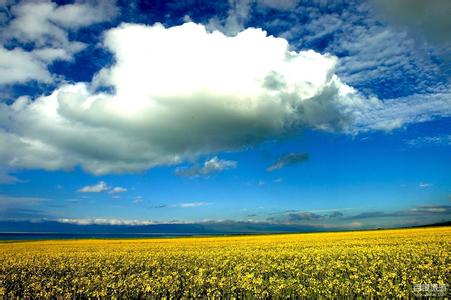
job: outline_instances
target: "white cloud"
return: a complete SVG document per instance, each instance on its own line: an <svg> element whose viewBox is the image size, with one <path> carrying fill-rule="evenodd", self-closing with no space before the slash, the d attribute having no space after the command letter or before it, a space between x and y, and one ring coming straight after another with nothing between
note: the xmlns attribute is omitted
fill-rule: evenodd
<svg viewBox="0 0 451 300"><path fill-rule="evenodd" d="M322 55L313 51L291 51L288 43L285 39L268 36L263 30L251 28L239 33L234 37L228 37L217 31L210 33L201 25L188 23L167 29L158 24L151 26L124 24L105 33L104 46L114 54L116 63L101 70L92 82L62 85L50 95L31 100L25 97L18 98L12 105L0 104L0 166L11 168L36 168L48 170L68 169L79 166L92 173L99 174L142 171L159 165L171 165L213 153L246 149L269 139L279 138L308 127L320 130L350 132L398 128L409 123L423 121L448 114L451 106L447 94L431 97L423 96L383 102L375 98L366 99L353 88L345 84L334 74L337 58L327 54ZM220 161L216 156L198 169L205 174L236 166L232 161ZM93 92L98 86L111 86L115 93Z"/></svg>
<svg viewBox="0 0 451 300"><path fill-rule="evenodd" d="M19 47L16 47L12 49L6 49L0 45L0 84L8 84L25 83L29 81L34 80L45 83L50 83L59 77L50 73L48 70L48 66L55 61L60 60L65 61L69 61L73 59L73 54L84 48L84 44L74 42L69 49L47 47L26 51Z"/></svg>
<svg viewBox="0 0 451 300"><path fill-rule="evenodd" d="M127 189L122 187L115 187L111 189L110 192L110 193L115 194L119 193L123 193L127 191Z"/></svg>
<svg viewBox="0 0 451 300"><path fill-rule="evenodd" d="M435 136L423 136L412 139L406 140L406 143L410 145L411 146L415 146L434 145L439 146L437 145L442 145L446 146L447 145L451 145L451 135L439 135Z"/></svg>
<svg viewBox="0 0 451 300"><path fill-rule="evenodd" d="M204 176L225 170L232 169L237 167L237 162L229 160L221 160L216 156L204 162L203 166L195 165L186 168L182 167L177 168L175 172L176 176L184 176L189 177Z"/></svg>
<svg viewBox="0 0 451 300"><path fill-rule="evenodd" d="M3 164L17 168L67 169L78 165L95 174L144 170L154 166L174 164L205 154L227 150L239 150L259 143L268 138L277 138L306 126L326 130L347 130L353 123L353 111L365 101L355 90L344 84L334 75L335 57L310 51L291 52L286 40L269 36L259 29L248 29L233 37L228 37L219 32L208 33L202 25L189 23L167 29L160 25L149 26L126 24L106 32L104 45L115 55L116 63L112 66L101 70L94 80L94 86L109 85L115 88L115 94L93 93L90 84L80 83L61 86L50 95L31 101L21 98L12 105L0 104L0 126L5 129L0 132L3 141L15 147L0 148L0 157ZM215 168L213 160L206 168Z"/></svg>
<svg viewBox="0 0 451 300"><path fill-rule="evenodd" d="M109 189L108 185L103 181L101 181L94 185L90 185L83 187L78 190L78 192L85 193L98 193L106 191Z"/></svg>
<svg viewBox="0 0 451 300"><path fill-rule="evenodd" d="M283 37L287 38L293 46L302 49L313 47L336 55L340 58L337 67L337 73L343 82L351 85L367 95L375 95L382 99L407 96L413 94L421 94L442 92L449 90L446 77L450 69L449 45L440 46L436 44L432 45L417 38L400 26L393 26L393 22L387 22L383 19L392 13L407 13L418 26L422 22L416 19L412 13L417 3L422 2L425 15L427 15L430 1L424 0L402 0L384 1L339 2L331 2L326 5L320 1L300 1L295 9L291 9L284 18L269 18L263 26ZM384 2L396 6L402 2L404 6L401 10L388 12L383 15L377 13L372 2L382 6ZM431 17L437 9L442 16L446 16L443 2L448 0L439 0L431 4ZM450 36L449 30L443 30L444 26L440 25L441 30L436 30L437 34ZM415 3L408 8L410 2ZM447 40L443 35L442 41Z"/></svg>
<svg viewBox="0 0 451 300"><path fill-rule="evenodd" d="M78 192L85 193L99 193L108 191L109 194L112 194L115 199L119 198L118 194L123 193L127 191L127 189L119 186L113 187L109 186L108 184L103 181L99 181L97 184L91 185L86 186L79 189Z"/></svg>
<svg viewBox="0 0 451 300"><path fill-rule="evenodd" d="M451 212L451 206L445 205L429 205L425 206L420 206L410 209L410 211L417 213L423 213L442 214L440 213L450 214Z"/></svg>
<svg viewBox="0 0 451 300"><path fill-rule="evenodd" d="M79 225L127 225L131 226L148 225L156 224L156 222L148 220L128 220L109 218L95 218L91 219L75 218L63 218L55 220L62 223L76 224Z"/></svg>
<svg viewBox="0 0 451 300"><path fill-rule="evenodd" d="M62 5L59 6L55 3L43 0L44 1L23 1L18 4L11 7L12 18L7 27L2 30L7 37L16 39L23 42L30 42L35 43L38 47L46 45L56 46L65 48L69 43L67 29L77 29L109 20L117 14L117 9L112 1L105 1L78 3Z"/></svg>
<svg viewBox="0 0 451 300"><path fill-rule="evenodd" d="M17 48L10 50L4 48L0 46L0 84L21 83L31 80L37 80L43 82L48 82L52 81L52 75L48 72L46 63L38 58L33 52L25 51L19 48Z"/></svg>
<svg viewBox="0 0 451 300"><path fill-rule="evenodd" d="M355 112L355 131L381 130L388 131L402 127L408 124L423 122L432 120L436 118L447 117L451 116L451 90L447 91L449 92L432 94L417 94L406 97L383 101L373 98L367 102L365 108L361 107L360 110Z"/></svg>
<svg viewBox="0 0 451 300"><path fill-rule="evenodd" d="M196 207L207 206L211 204L207 202L192 202L190 203L182 203L178 205L179 207L184 208L191 208Z"/></svg>
<svg viewBox="0 0 451 300"><path fill-rule="evenodd" d="M420 182L418 186L421 188L428 188L433 186L433 184L425 182Z"/></svg>
<svg viewBox="0 0 451 300"><path fill-rule="evenodd" d="M69 31L74 31L84 27L109 20L116 15L117 9L112 1L89 2L69 4L59 6L51 1L42 1L23 1L15 5L5 4L9 15L4 26L0 27L0 84L8 84L23 83L33 80L46 83L53 82L57 77L49 73L48 66L58 60L68 61L73 59L74 54L87 47L81 42L69 40ZM13 40L20 45L12 49L5 49L2 45ZM23 44L27 44L27 50L22 49Z"/></svg>

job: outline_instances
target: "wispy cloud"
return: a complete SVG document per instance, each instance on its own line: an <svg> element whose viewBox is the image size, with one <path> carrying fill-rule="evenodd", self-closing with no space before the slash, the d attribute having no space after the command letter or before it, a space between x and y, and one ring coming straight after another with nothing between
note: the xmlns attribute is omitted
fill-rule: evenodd
<svg viewBox="0 0 451 300"><path fill-rule="evenodd" d="M41 209L42 205L51 199L35 197L25 197L17 196L1 195L0 193L0 219L25 219L34 220L42 218L49 217L49 214L45 211Z"/></svg>
<svg viewBox="0 0 451 300"><path fill-rule="evenodd" d="M237 162L230 160L221 160L217 156L205 161L202 166L196 165L189 167L178 167L175 171L176 176L190 177L205 176L222 171L230 169L233 169L237 167Z"/></svg>
<svg viewBox="0 0 451 300"><path fill-rule="evenodd" d="M267 168L267 171L270 172L284 168L286 166L294 165L303 162L307 161L309 157L307 153L289 153L278 158L272 165Z"/></svg>
<svg viewBox="0 0 451 300"><path fill-rule="evenodd" d="M382 101L375 98L368 102L361 107L360 111L356 111L353 131L358 132L372 131L376 130L389 131L404 127L411 124L430 121L436 119L445 118L451 116L451 89L439 92L426 94L414 94L404 97L394 98Z"/></svg>
<svg viewBox="0 0 451 300"><path fill-rule="evenodd" d="M445 205L433 206L435 205L427 205L425 206L419 206L411 209L410 211L416 213L430 213L434 214L437 213L439 214L444 213L451 214L451 206Z"/></svg>
<svg viewBox="0 0 451 300"><path fill-rule="evenodd" d="M0 169L0 184L13 184L23 182L22 180L17 177L7 173L4 171Z"/></svg>
<svg viewBox="0 0 451 300"><path fill-rule="evenodd" d="M183 202L185 203L171 204L160 204L149 206L147 207L150 208L154 209L171 208L193 208L207 206L211 205L213 203L205 202ZM142 198L135 198L135 199L134 203L138 203L142 202Z"/></svg>
<svg viewBox="0 0 451 300"><path fill-rule="evenodd" d="M451 213L451 206L447 205L425 205L423 206L418 206L413 208L402 210L387 212L383 211L379 211L363 212L359 214L355 215L347 216L346 219L361 219L388 218L393 217L397 218L404 217L421 217L439 215L449 216Z"/></svg>
<svg viewBox="0 0 451 300"><path fill-rule="evenodd" d="M191 202L189 203L181 203L177 206L183 208L191 208L196 207L207 206L211 204L212 203L204 202Z"/></svg>
<svg viewBox="0 0 451 300"><path fill-rule="evenodd" d="M25 206L36 205L48 200L48 199L44 198L34 197L21 197L4 195L0 195L0 209L1 207L18 206Z"/></svg>
<svg viewBox="0 0 451 300"><path fill-rule="evenodd" d="M412 139L406 140L406 143L411 146L417 146L415 147L426 146L447 146L451 145L451 135L438 135L436 136L425 136L419 137Z"/></svg>
<svg viewBox="0 0 451 300"><path fill-rule="evenodd" d="M49 219L54 217L44 210L28 207L8 207L4 208L0 207L0 220L11 220L15 221L22 220L20 221L26 220L34 222L38 222L44 219Z"/></svg>
<svg viewBox="0 0 451 300"><path fill-rule="evenodd" d="M280 224L301 224L308 225L317 224L341 226L344 225L349 226L349 222L357 222L361 224L371 225L373 227L383 227L389 224L396 224L400 225L415 221L419 224L424 224L438 222L451 216L451 206L445 205L423 205L396 211L365 211L355 214L351 214L344 212L353 209L330 209L311 211L288 210L283 212L272 213L266 220L271 223Z"/></svg>
<svg viewBox="0 0 451 300"><path fill-rule="evenodd" d="M77 218L60 218L62 219L57 219L57 221L63 223L67 223L81 225L128 225L132 226L143 225L149 225L156 224L156 222L148 220L129 220L109 218L95 218L91 219Z"/></svg>

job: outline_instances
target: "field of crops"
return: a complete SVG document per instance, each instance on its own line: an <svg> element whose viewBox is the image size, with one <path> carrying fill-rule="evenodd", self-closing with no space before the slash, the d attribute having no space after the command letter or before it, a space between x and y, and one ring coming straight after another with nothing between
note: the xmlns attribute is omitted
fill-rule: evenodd
<svg viewBox="0 0 451 300"><path fill-rule="evenodd" d="M0 243L0 295L27 297L153 297L179 298L190 297L267 298L272 297L333 297L346 296L403 297L414 296L414 284L436 284L442 287L447 286L451 266L449 256L451 241L451 227L437 228L331 233L228 237L114 240L79 240Z"/></svg>

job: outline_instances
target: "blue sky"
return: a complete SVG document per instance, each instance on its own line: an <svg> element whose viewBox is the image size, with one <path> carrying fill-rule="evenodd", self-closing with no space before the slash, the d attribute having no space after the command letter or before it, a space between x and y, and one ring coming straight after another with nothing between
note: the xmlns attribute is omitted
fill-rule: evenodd
<svg viewBox="0 0 451 300"><path fill-rule="evenodd" d="M449 1L294 1L255 0L222 2L196 1L103 1L97 2L3 1L0 10L0 220L53 221L78 224L126 224L236 222L283 224L348 229L417 225L449 221L451 208L451 118L450 62L451 24L448 17L451 7Z"/></svg>

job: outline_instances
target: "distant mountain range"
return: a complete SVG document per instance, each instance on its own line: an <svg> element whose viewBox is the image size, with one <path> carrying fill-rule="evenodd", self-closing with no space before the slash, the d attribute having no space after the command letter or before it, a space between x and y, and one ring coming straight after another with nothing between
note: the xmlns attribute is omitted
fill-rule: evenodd
<svg viewBox="0 0 451 300"><path fill-rule="evenodd" d="M218 222L190 224L178 223L180 224L162 224L140 225L109 225L97 224L81 225L69 223L63 223L55 221L42 221L38 222L24 221L0 221L0 232L8 232L47 233L95 234L128 234L132 233L141 234L147 233L154 234L186 234L190 235L203 234L234 234L257 233L301 232L312 232L325 231L317 227L301 225L283 225L267 223L235 222ZM339 228L333 228L332 230L339 230Z"/></svg>
<svg viewBox="0 0 451 300"><path fill-rule="evenodd" d="M212 235L235 234L277 233L311 232L332 231L341 231L345 229L341 228L323 228L314 226L264 223L242 222L227 221L219 222L209 222L189 224L162 224L140 225L107 225L99 224L81 225L70 223L63 223L55 221L41 221L37 222L27 221L0 221L0 233L52 233L82 235L99 235L106 234L121 235L140 234L176 236L179 235ZM427 225L417 226L415 227L442 226L451 226L451 221Z"/></svg>

